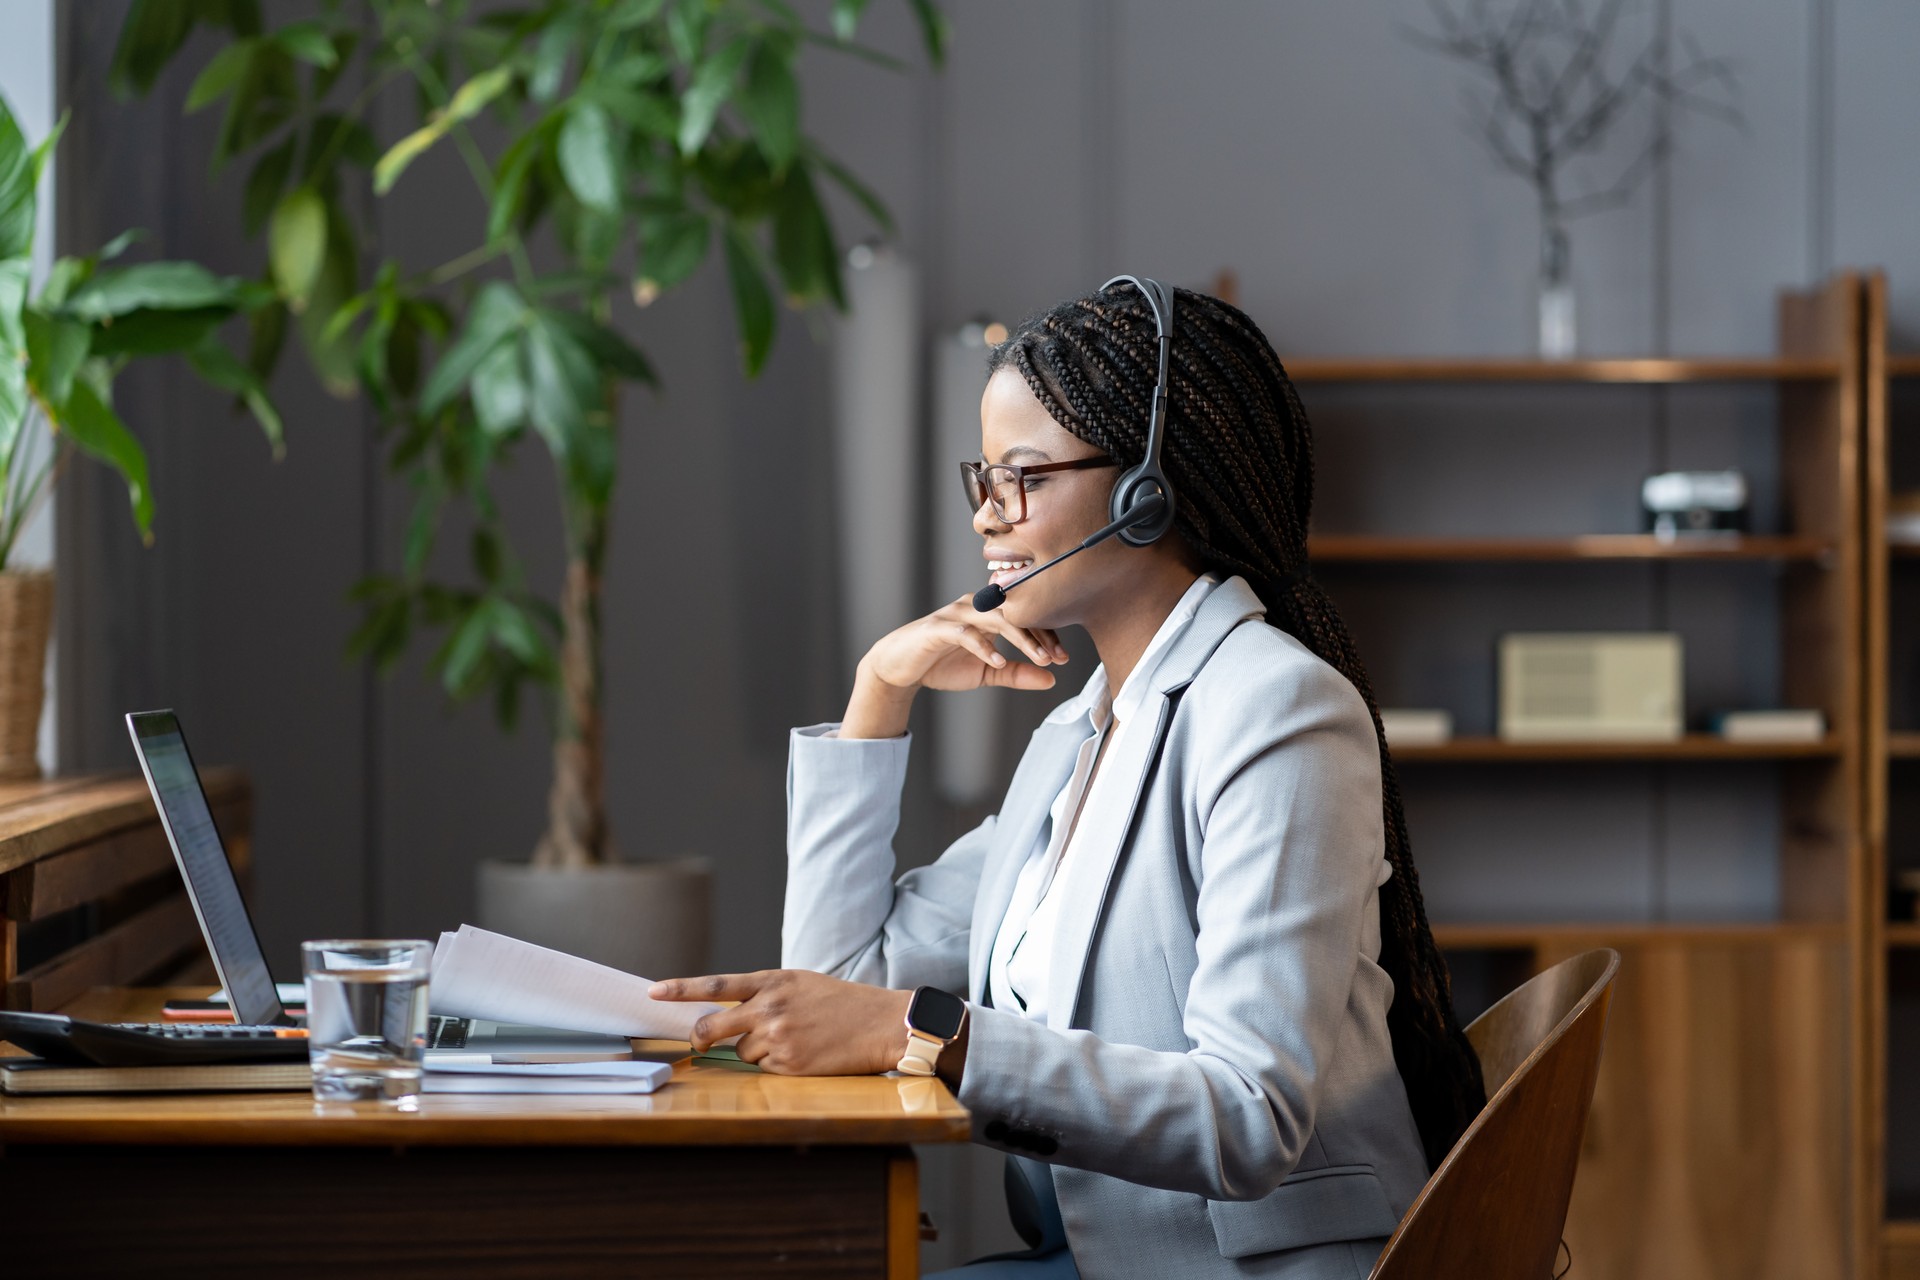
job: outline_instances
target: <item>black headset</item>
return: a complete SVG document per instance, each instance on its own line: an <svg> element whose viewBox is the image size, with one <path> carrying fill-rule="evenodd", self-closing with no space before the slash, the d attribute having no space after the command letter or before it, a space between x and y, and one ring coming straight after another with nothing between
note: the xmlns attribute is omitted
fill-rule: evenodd
<svg viewBox="0 0 1920 1280"><path fill-rule="evenodd" d="M1161 466L1168 402L1167 380L1170 348L1174 326L1175 291L1153 279L1121 274L1102 284L1102 292L1124 282L1133 285L1147 302L1155 322L1158 348L1157 377L1152 399L1147 448L1143 462L1125 471L1117 480L1110 499L1110 520L1117 522L1143 502L1157 494L1164 500L1155 514L1123 526L1116 535L1130 546L1145 547L1157 541L1172 527L1176 512L1176 498Z"/></svg>
<svg viewBox="0 0 1920 1280"><path fill-rule="evenodd" d="M1159 540L1173 525L1176 508L1174 493L1160 465L1167 408L1167 374L1174 315L1174 291L1149 278L1124 275L1112 278L1101 287L1102 292L1118 283L1131 283L1146 300L1154 316L1158 340L1158 373L1152 401L1146 457L1140 464L1126 470L1117 481L1110 497L1110 522L1077 545L1002 587L991 583L974 594L973 607L983 613L997 608L1004 602L1007 592L1080 552L1116 536L1131 546L1145 547Z"/></svg>

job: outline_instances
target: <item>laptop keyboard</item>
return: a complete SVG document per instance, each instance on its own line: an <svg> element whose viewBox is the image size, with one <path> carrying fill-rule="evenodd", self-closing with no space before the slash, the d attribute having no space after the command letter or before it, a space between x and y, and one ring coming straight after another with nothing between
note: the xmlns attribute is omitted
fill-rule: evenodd
<svg viewBox="0 0 1920 1280"><path fill-rule="evenodd" d="M471 1027L470 1019L436 1015L430 1015L427 1042L428 1049L460 1049L466 1046Z"/></svg>
<svg viewBox="0 0 1920 1280"><path fill-rule="evenodd" d="M108 1023L115 1028L182 1040L230 1039L278 1039L288 1028L271 1026L246 1026L227 1024L201 1025L184 1025L172 1023Z"/></svg>

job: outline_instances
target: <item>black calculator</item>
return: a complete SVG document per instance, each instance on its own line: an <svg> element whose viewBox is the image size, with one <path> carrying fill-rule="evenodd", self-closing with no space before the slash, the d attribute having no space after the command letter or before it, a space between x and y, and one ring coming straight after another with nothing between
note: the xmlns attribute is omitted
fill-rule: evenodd
<svg viewBox="0 0 1920 1280"><path fill-rule="evenodd" d="M133 1023L97 1023L56 1014L0 1011L0 1038L53 1063L112 1067L157 1066L306 1060L307 1045L305 1028L277 1025Z"/></svg>

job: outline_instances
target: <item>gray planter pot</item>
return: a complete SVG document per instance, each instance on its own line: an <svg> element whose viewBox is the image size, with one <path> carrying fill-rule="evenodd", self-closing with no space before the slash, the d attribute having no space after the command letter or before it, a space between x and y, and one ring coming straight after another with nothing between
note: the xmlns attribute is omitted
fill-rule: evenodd
<svg viewBox="0 0 1920 1280"><path fill-rule="evenodd" d="M711 920L711 873L704 859L686 858L661 861L622 863L580 870L535 869L525 862L487 861L478 871L478 918L484 928L652 979L708 973Z"/></svg>

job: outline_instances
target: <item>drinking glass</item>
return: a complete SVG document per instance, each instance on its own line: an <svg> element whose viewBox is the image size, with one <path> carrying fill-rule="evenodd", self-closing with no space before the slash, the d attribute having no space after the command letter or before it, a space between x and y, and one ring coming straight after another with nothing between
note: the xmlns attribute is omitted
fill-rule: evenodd
<svg viewBox="0 0 1920 1280"><path fill-rule="evenodd" d="M315 1100L323 1102L379 1101L405 1109L415 1109L420 1091L426 1038L431 944L420 940L336 939L302 943L307 1000L308 1039Z"/></svg>

